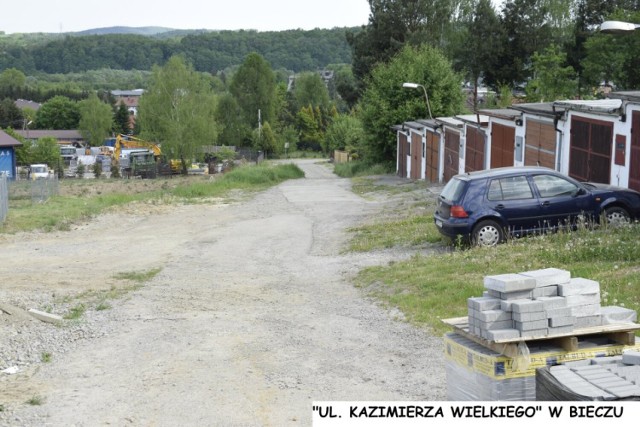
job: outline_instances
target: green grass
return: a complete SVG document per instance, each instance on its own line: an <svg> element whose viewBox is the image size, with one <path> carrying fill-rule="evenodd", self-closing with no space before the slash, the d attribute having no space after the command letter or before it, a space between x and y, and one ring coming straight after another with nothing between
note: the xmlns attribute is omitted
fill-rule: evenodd
<svg viewBox="0 0 640 427"><path fill-rule="evenodd" d="M121 272L114 275L114 278L121 280L127 280L135 282L141 284L150 280L154 278L162 269L160 268L155 268L150 270L141 271ZM118 296L117 289L113 288L111 290L114 298Z"/></svg>
<svg viewBox="0 0 640 427"><path fill-rule="evenodd" d="M86 306L84 304L80 303L70 308L67 314L62 317L67 320L75 320L80 318L84 314L86 310Z"/></svg>
<svg viewBox="0 0 640 427"><path fill-rule="evenodd" d="M33 406L39 406L43 404L45 400L44 397L36 395L35 395L31 397L26 403Z"/></svg>
<svg viewBox="0 0 640 427"><path fill-rule="evenodd" d="M360 176L382 175L393 172L393 165L387 164L372 164L361 161L352 161L354 162L340 163L335 164L334 169L334 173L339 176L345 178L350 178Z"/></svg>
<svg viewBox="0 0 640 427"><path fill-rule="evenodd" d="M154 202L167 203L188 202L195 203L207 198L224 196L234 190L259 191L289 179L301 178L305 175L296 165L290 164L272 166L264 163L258 166L246 166L237 168L219 178L212 180L201 180L176 187L132 193L127 191L127 180L116 180L113 184L121 186L122 191L108 194L88 195L82 197L74 196L55 196L48 199L45 203L35 204L22 192L15 197L10 197L8 217L0 227L0 233L15 233L21 231L42 230L46 231L59 230L68 230L71 224L99 215L108 209L134 202ZM81 193L91 185L90 180L77 182L72 180L68 185L74 186Z"/></svg>
<svg viewBox="0 0 640 427"><path fill-rule="evenodd" d="M439 334L451 329L442 323L442 319L467 316L467 298L482 295L484 275L516 273L530 270L553 267L570 271L573 277L582 277L598 281L601 287L601 305L617 305L640 311L640 268L637 261L640 257L640 224L630 226L618 229L583 230L570 233L562 233L511 240L507 243L493 248L476 248L456 249L444 254L418 255L408 260L362 270L356 280L357 284L388 305L399 308L410 321L430 327ZM391 221L379 225L379 231L390 236L401 232L406 225L403 221ZM436 227L426 219L424 235L431 235ZM362 238L356 228L354 242ZM406 243L392 243L392 238L387 241L396 246Z"/></svg>
<svg viewBox="0 0 640 427"><path fill-rule="evenodd" d="M48 352L43 352L41 355L41 360L43 363L47 363L51 362L52 358L52 354Z"/></svg>
<svg viewBox="0 0 640 427"><path fill-rule="evenodd" d="M349 244L348 250L358 252L366 252L379 249L385 249L400 246L406 246L413 247L440 242L441 238L439 232L432 226L434 218L430 215L415 215L406 218L350 228L349 231L354 234Z"/></svg>

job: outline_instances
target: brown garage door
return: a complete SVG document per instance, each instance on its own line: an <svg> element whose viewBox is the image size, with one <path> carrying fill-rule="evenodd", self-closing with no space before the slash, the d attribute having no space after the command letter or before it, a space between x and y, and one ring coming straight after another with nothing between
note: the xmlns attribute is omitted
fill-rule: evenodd
<svg viewBox="0 0 640 427"><path fill-rule="evenodd" d="M459 158L460 134L446 129L445 134L445 141L444 164L444 178L445 182L449 181L453 176L458 174Z"/></svg>
<svg viewBox="0 0 640 427"><path fill-rule="evenodd" d="M398 163L398 170L397 172L398 176L405 178L406 174L407 167L406 162L408 150L408 144L409 146L407 135L403 133L398 133L399 137Z"/></svg>
<svg viewBox="0 0 640 427"><path fill-rule="evenodd" d="M476 171L484 169L484 160L485 142L484 135L478 128L468 127L467 130L465 157L465 171L468 172Z"/></svg>
<svg viewBox="0 0 640 427"><path fill-rule="evenodd" d="M581 117L573 117L571 123L571 134L569 168L569 175L581 181L590 181L609 184L610 180L611 155L613 136L613 123L599 120L589 119Z"/></svg>
<svg viewBox="0 0 640 427"><path fill-rule="evenodd" d="M515 130L515 128L508 126L493 123L491 137L491 155L490 168L496 168L510 166L514 165Z"/></svg>
<svg viewBox="0 0 640 427"><path fill-rule="evenodd" d="M631 142L630 148L629 181L629 188L640 191L640 112L634 110L632 117Z"/></svg>
<svg viewBox="0 0 640 427"><path fill-rule="evenodd" d="M552 124L545 123L531 120L527 120L525 139L525 155L524 164L530 166L542 166L555 169L556 155L556 133Z"/></svg>
<svg viewBox="0 0 640 427"><path fill-rule="evenodd" d="M426 157L426 175L425 177L428 181L433 183L438 182L439 178L439 158L440 138L438 134L431 132L427 132L427 136Z"/></svg>
<svg viewBox="0 0 640 427"><path fill-rule="evenodd" d="M422 164L422 137L419 133L411 132L411 169L410 173L411 175L411 179L418 180L416 179L421 179L422 172L421 168Z"/></svg>

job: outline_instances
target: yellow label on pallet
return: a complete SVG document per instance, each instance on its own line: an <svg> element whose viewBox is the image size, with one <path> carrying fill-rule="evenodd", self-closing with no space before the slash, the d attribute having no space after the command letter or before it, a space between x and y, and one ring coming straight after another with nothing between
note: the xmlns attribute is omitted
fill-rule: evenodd
<svg viewBox="0 0 640 427"><path fill-rule="evenodd" d="M633 345L612 344L586 348L570 352L561 350L545 352L530 352L528 359L528 366L523 370L518 369L518 360L494 353L490 354L492 350L486 349L486 353L469 348L480 346L474 342L455 334L446 334L444 338L445 358L459 366L473 372L482 374L488 377L499 380L535 376L536 369L548 366L560 364L571 361L576 361L601 357L621 355L624 350L633 350L640 351L640 342ZM456 341L451 337L457 337Z"/></svg>

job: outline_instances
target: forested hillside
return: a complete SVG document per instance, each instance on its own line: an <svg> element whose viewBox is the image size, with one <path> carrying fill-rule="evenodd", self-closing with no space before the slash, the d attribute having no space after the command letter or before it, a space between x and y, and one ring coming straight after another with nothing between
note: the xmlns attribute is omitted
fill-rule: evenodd
<svg viewBox="0 0 640 427"><path fill-rule="evenodd" d="M240 64L249 53L256 52L265 58L274 69L287 69L295 72L320 69L331 63L351 63L351 52L345 35L349 28L334 28L336 29L295 30L277 32L233 31L206 32L173 37L154 37L131 34L82 35L53 35L49 38L42 36L38 38L38 43L26 43L24 39L0 35L0 71L9 68L16 68L28 75L39 72L49 74L74 73L100 69L149 70L155 64L162 65L173 55L182 54L192 63L197 71L215 72Z"/></svg>

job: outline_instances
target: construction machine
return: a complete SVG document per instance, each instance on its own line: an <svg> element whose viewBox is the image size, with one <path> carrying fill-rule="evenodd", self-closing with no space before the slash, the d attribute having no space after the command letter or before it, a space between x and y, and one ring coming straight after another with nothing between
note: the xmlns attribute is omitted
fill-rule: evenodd
<svg viewBox="0 0 640 427"><path fill-rule="evenodd" d="M128 135L117 135L112 158L114 163L122 170L122 176L148 178L155 178L157 174L158 165L161 159L162 155L159 145Z"/></svg>

